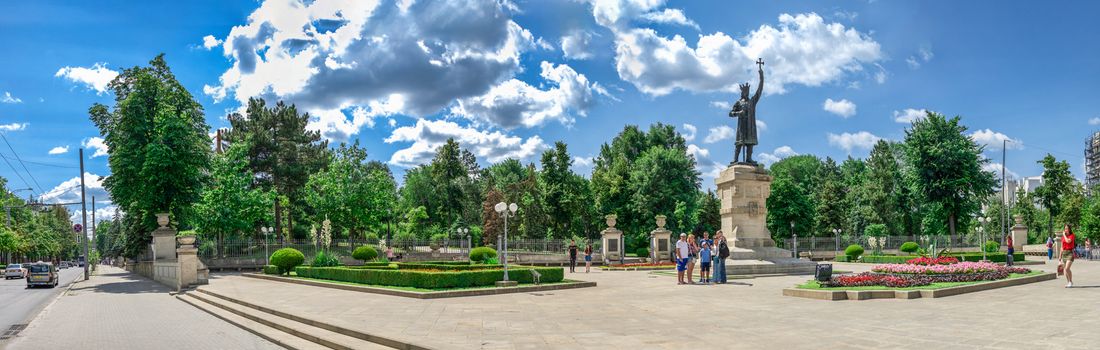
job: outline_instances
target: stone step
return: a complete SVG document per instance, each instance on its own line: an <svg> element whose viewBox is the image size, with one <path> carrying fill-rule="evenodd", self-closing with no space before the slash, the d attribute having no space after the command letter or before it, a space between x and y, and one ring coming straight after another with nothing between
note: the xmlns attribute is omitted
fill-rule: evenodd
<svg viewBox="0 0 1100 350"><path fill-rule="evenodd" d="M323 329L332 332L344 335L390 348L414 350L426 350L427 348L394 339L366 333L356 330L350 329L292 314L271 308L255 304L248 301L232 297L201 287L195 290L199 294L208 295L214 298L220 299L232 304L237 305L251 309L280 318L291 320L303 324Z"/></svg>
<svg viewBox="0 0 1100 350"><path fill-rule="evenodd" d="M297 350L327 349L320 345L295 336L233 313L208 303L193 296L188 294L177 294L176 298L229 323L234 325L282 347L289 349Z"/></svg>
<svg viewBox="0 0 1100 350"><path fill-rule="evenodd" d="M341 350L366 349L391 349L382 345L286 318L256 309L205 293L191 293L190 296L217 307L253 321L308 341L314 343L317 347Z"/></svg>

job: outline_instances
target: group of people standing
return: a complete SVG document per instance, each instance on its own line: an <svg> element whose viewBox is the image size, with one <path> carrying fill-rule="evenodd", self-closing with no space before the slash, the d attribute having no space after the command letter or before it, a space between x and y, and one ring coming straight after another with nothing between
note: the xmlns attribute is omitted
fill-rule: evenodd
<svg viewBox="0 0 1100 350"><path fill-rule="evenodd" d="M718 230L713 240L709 238L709 233L704 231L701 238L697 240L694 234L681 233L675 247L674 253L676 261L678 284L696 284L693 280L693 271L697 260L700 267L698 282L705 284L714 283L723 284L727 282L725 267L725 259L729 257L729 250L728 243L721 230ZM714 270L712 275L712 265Z"/></svg>
<svg viewBox="0 0 1100 350"><path fill-rule="evenodd" d="M575 270L577 263L578 247L575 240L572 240L569 247L568 247L570 272L575 274ZM593 249L590 243L586 245L584 250L585 272L589 274L592 260L592 255Z"/></svg>

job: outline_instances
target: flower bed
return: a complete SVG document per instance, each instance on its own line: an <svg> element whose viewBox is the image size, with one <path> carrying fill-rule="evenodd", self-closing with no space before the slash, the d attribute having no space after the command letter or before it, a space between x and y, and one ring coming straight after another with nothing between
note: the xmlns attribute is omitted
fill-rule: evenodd
<svg viewBox="0 0 1100 350"><path fill-rule="evenodd" d="M928 285L932 283L932 279L925 276L899 276L865 272L860 274L850 275L843 275L834 277L831 281L823 282L821 286L830 287L853 287L876 286L883 286L893 288L903 288Z"/></svg>
<svg viewBox="0 0 1100 350"><path fill-rule="evenodd" d="M992 263L964 262L946 265L937 265L885 264L873 267L872 271L853 275L842 275L833 277L831 281L820 283L823 288L881 286L891 288L903 288L925 286L934 283L968 282L989 281L1005 279L1014 274L1028 274L1032 271L1026 268L1012 267L1007 267Z"/></svg>
<svg viewBox="0 0 1100 350"><path fill-rule="evenodd" d="M948 256L943 257L932 258L928 257L922 257L908 260L906 263L916 265L946 265L958 263L960 261L956 258Z"/></svg>
<svg viewBox="0 0 1100 350"><path fill-rule="evenodd" d="M606 270L653 270L670 269L675 268L676 264L673 262L663 262L659 263L636 263L617 265L608 265L600 266L601 269Z"/></svg>
<svg viewBox="0 0 1100 350"><path fill-rule="evenodd" d="M872 272L892 274L920 274L929 275L952 274L969 274L996 271L1007 268L999 264L986 262L963 262L947 265L923 265L901 264L886 264L876 265L872 267Z"/></svg>

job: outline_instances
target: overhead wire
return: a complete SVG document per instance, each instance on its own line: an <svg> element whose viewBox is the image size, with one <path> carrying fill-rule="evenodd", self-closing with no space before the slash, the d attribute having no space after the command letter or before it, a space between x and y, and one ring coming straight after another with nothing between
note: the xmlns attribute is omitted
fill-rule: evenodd
<svg viewBox="0 0 1100 350"><path fill-rule="evenodd" d="M30 172L27 168L25 164L11 145L4 133L0 133L0 137L12 152L15 157L20 163L24 170L38 188L40 192L45 192L36 179Z"/></svg>

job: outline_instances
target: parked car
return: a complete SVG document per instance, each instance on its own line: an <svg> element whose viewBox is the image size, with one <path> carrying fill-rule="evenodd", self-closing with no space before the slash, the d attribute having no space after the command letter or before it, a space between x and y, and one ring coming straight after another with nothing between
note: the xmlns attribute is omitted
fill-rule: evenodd
<svg viewBox="0 0 1100 350"><path fill-rule="evenodd" d="M23 264L10 264L6 266L4 274L6 280L14 278L19 279L25 278L27 275L27 271Z"/></svg>
<svg viewBox="0 0 1100 350"><path fill-rule="evenodd" d="M61 261L58 266L61 269L66 269L72 266L71 265L68 261Z"/></svg>
<svg viewBox="0 0 1100 350"><path fill-rule="evenodd" d="M39 286L47 286L51 288L56 287L59 283L59 281L56 267L51 263L46 263L42 262L28 265L29 275L27 279L27 284L28 288Z"/></svg>

